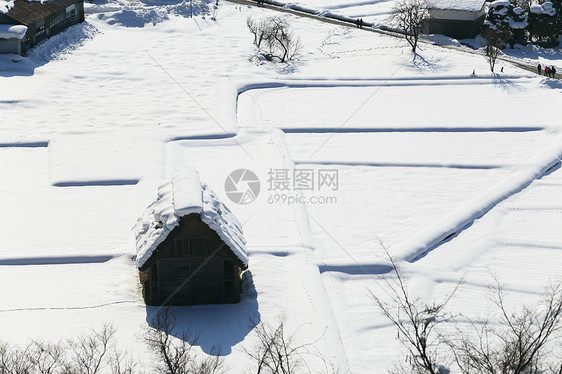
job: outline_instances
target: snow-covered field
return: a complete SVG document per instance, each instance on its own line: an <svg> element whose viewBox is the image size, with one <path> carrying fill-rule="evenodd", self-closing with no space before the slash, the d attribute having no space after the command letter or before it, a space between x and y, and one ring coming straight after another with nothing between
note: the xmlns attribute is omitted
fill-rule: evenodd
<svg viewBox="0 0 562 374"><path fill-rule="evenodd" d="M216 21L198 16L188 19L188 3L169 1L166 6L144 3L87 5L87 20L38 46L27 58L0 55L0 210L5 215L0 230L0 339L23 344L32 339L64 340L111 321L117 328L118 344L148 365L150 361L138 336L155 311L143 304L135 261L134 223L156 196L158 186L169 181L176 171L189 167L197 169L200 176L234 212L243 225L250 265L241 304L177 308L183 325L201 333L198 345L208 354L214 344L220 346L232 373L242 372L250 365L242 347L251 347L255 338L249 327L248 315L272 322L283 313L300 343L312 342L329 361L348 373L383 373L401 356L395 333L376 308L369 291L385 297L381 277L390 271L380 243L400 260L412 292L430 302L449 292L462 276L465 280L450 309L474 316L488 313L487 289L496 274L511 292L513 304L536 301L549 281L559 279L562 260L562 168L562 124L560 120L561 84L502 62L504 74L490 75L485 58L424 44L414 61L404 40L287 15L303 43L301 60L290 64L257 64L249 60L253 49L245 18L272 15L271 11L221 2ZM227 175L238 168L252 169L261 179L261 193L255 202L240 206L229 200L223 188ZM288 192L273 188L284 170L292 178L294 171L337 174L338 183L297 191L290 180ZM306 3L319 8L345 7L354 16L384 14L392 1L364 3ZM560 49L550 54L529 48L512 53L530 61L562 61ZM319 360L310 357L312 368L320 370Z"/></svg>

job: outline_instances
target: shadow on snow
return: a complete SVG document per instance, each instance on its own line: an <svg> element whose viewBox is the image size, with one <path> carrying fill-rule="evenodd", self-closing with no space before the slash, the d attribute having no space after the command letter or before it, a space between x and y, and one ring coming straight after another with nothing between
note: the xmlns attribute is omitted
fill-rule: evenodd
<svg viewBox="0 0 562 374"><path fill-rule="evenodd" d="M393 271L393 267L388 264L366 264L344 265L330 265L324 264L319 267L320 273L331 272L336 272L343 273L351 275L381 275L389 273Z"/></svg>
<svg viewBox="0 0 562 374"><path fill-rule="evenodd" d="M240 303L236 304L224 304L170 307L170 311L176 314L177 320L177 325L172 335L182 340L183 335L189 332L190 340L197 336L196 341L189 341L190 344L198 346L207 354L215 354L217 348L221 356L229 355L235 345L243 340L254 327L250 319L256 323L260 322L260 316L258 308L257 294L251 273L248 269L243 275L243 290ZM153 319L162 307L146 306L147 320L149 326L154 328Z"/></svg>
<svg viewBox="0 0 562 374"><path fill-rule="evenodd" d="M4 55L0 55L0 77L26 76L30 76L34 75L36 69L54 60L62 59L64 55L68 54L81 46L88 40L93 38L99 31L96 27L86 22L71 26L65 30L43 41L31 49L26 57L12 54Z"/></svg>

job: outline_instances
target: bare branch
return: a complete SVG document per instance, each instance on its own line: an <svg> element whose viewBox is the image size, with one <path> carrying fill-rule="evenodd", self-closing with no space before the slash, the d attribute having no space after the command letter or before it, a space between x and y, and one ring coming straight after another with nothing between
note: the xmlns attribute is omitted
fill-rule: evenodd
<svg viewBox="0 0 562 374"><path fill-rule="evenodd" d="M285 18L277 17L271 17L257 21L249 17L247 23L248 28L254 36L254 43L258 49L258 55L263 57L269 61L274 61L285 62L297 58L300 52L301 46L300 39L290 30L290 26Z"/></svg>
<svg viewBox="0 0 562 374"><path fill-rule="evenodd" d="M157 360L154 366L157 373L166 374L219 374L224 372L223 361L219 354L219 350L215 348L216 354L201 361L197 358L196 354L192 351L192 345L196 344L198 338L198 334L191 334L189 330L183 331L181 339L177 339L172 335L177 326L177 316L167 307L160 310L156 315L152 321L153 328L147 328L143 337L146 344Z"/></svg>
<svg viewBox="0 0 562 374"><path fill-rule="evenodd" d="M307 358L314 357L324 363L324 373L334 373L338 372L335 366L329 362L318 350L314 345L322 338L320 337L315 341L299 344L296 343L296 335L303 326L300 326L291 333L287 333L285 328L286 324L286 317L282 315L275 326L268 323L250 318L250 322L257 337L258 341L251 349L244 347L243 348L246 353L251 359L253 363L252 373L261 374L281 374L312 373L312 369L307 365ZM316 373L318 368L314 368Z"/></svg>
<svg viewBox="0 0 562 374"><path fill-rule="evenodd" d="M395 5L392 11L390 18L399 29L403 30L405 39L407 40L411 47L414 54L416 53L419 36L422 32L423 25L429 15L427 3L423 0L400 0Z"/></svg>
<svg viewBox="0 0 562 374"><path fill-rule="evenodd" d="M480 321L469 321L472 330L468 332L457 329L457 339L449 339L446 343L450 346L457 364L463 374L479 373L486 374L528 374L557 373L562 367L560 360L552 362L551 355L547 348L555 333L561 330L562 308L562 294L560 285L550 287L546 292L542 303L535 307L523 306L519 312L515 313L510 312L506 307L504 290L498 279L493 289L494 295L494 302L500 313L500 324L496 326Z"/></svg>
<svg viewBox="0 0 562 374"><path fill-rule="evenodd" d="M407 282L394 259L383 245L384 250L393 270L394 276L392 280L385 277L382 278L387 295L390 299L390 303L385 302L371 290L371 295L382 314L394 325L398 334L398 339L407 352L407 364L400 365L395 368L394 373L418 373L437 374L447 372L447 368L440 364L445 358L440 352L440 346L444 344L435 328L438 323L450 320L452 316L443 310L457 291L461 281L457 284L455 288L442 303L434 304L425 304L418 298L413 299L408 292Z"/></svg>

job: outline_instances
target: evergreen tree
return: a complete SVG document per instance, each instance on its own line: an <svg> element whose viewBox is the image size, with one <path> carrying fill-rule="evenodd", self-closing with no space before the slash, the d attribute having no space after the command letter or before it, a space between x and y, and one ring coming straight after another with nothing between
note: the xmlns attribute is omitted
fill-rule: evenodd
<svg viewBox="0 0 562 374"><path fill-rule="evenodd" d="M555 17L555 23L558 27L557 26L556 32L558 36L562 35L562 0L550 0L553 4L553 8L555 9L556 13L554 17Z"/></svg>
<svg viewBox="0 0 562 374"><path fill-rule="evenodd" d="M528 41L527 31L528 23L528 14L523 7L518 4L516 0L510 0L511 6L508 11L508 16L510 20L511 36L509 42L513 47L513 44L519 44L526 45Z"/></svg>
<svg viewBox="0 0 562 374"><path fill-rule="evenodd" d="M546 1L541 4L533 4L530 8L528 18L529 27L527 28L529 32L531 41L539 43L547 47L550 47L556 45L560 32L559 16L557 10L552 2ZM558 6L560 9L560 1L558 0Z"/></svg>
<svg viewBox="0 0 562 374"><path fill-rule="evenodd" d="M494 30L502 31L509 30L508 14L513 6L511 2L503 1L496 1L488 4L488 11L485 23L484 24L484 28L488 28Z"/></svg>
<svg viewBox="0 0 562 374"><path fill-rule="evenodd" d="M515 44L527 44L527 33L526 29L528 25L527 16L527 12L519 4L519 0L507 0L503 1L495 1L488 4L488 9L487 18L483 27L483 35L490 31L496 31L501 34L507 36L507 42L512 46Z"/></svg>

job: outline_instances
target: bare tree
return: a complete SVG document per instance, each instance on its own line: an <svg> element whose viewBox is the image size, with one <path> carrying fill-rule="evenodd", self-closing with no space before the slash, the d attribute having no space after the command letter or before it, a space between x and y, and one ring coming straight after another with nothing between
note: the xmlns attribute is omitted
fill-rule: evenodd
<svg viewBox="0 0 562 374"><path fill-rule="evenodd" d="M101 330L94 330L89 334L82 335L76 340L70 340L65 343L55 343L36 341L32 342L22 349L15 345L10 345L0 342L0 374L93 374L100 373L107 365L107 353L115 331L110 324L105 324ZM124 374L131 374L133 373L120 372Z"/></svg>
<svg viewBox="0 0 562 374"><path fill-rule="evenodd" d="M6 343L0 342L0 374L23 374L32 373L34 369L34 366L31 360L29 347L23 350L18 347L11 347Z"/></svg>
<svg viewBox="0 0 562 374"><path fill-rule="evenodd" d="M112 374L134 374L137 372L135 369L137 365L130 356L128 356L126 352L121 352L116 349L115 348L109 360L110 365Z"/></svg>
<svg viewBox="0 0 562 374"><path fill-rule="evenodd" d="M505 47L505 42L510 38L510 32L506 30L502 31L496 29L490 28L485 28L482 34L484 41L485 57L489 64L491 70L493 73L498 55L501 53L501 49Z"/></svg>
<svg viewBox="0 0 562 374"><path fill-rule="evenodd" d="M294 373L296 369L302 365L303 361L299 353L301 346L294 346L294 333L287 336L285 332L285 319L283 316L275 327L263 322L252 322L254 326L254 330L260 343L255 347L253 351L246 351L248 355L252 358L256 366L255 373L270 373L274 374L281 373L283 374Z"/></svg>
<svg viewBox="0 0 562 374"><path fill-rule="evenodd" d="M211 13L211 18L212 20L216 20L218 15L219 9L219 0L215 0L213 5L212 6L210 11Z"/></svg>
<svg viewBox="0 0 562 374"><path fill-rule="evenodd" d="M315 367L314 369L326 373L338 373L339 369L322 355L315 346L316 341L300 344L296 342L296 336L300 327L291 332L286 332L286 317L281 315L276 324L272 325L266 322L249 319L258 340L256 344L250 349L243 347L253 364L253 368L248 372L259 374L284 374L311 373L312 371L307 364L307 360L313 357L323 363L323 368Z"/></svg>
<svg viewBox="0 0 562 374"><path fill-rule="evenodd" d="M496 326L484 321L470 321L471 330L469 334L458 327L455 339L449 339L448 343L453 353L457 364L462 374L544 374L548 373L557 374L562 373L562 358L553 359L551 353L548 349L548 343L562 327L562 289L560 285L553 286L548 289L541 304L535 307L525 306L518 312L514 313L509 312L505 303L505 292L497 279L494 291L494 302L500 312L500 325Z"/></svg>
<svg viewBox="0 0 562 374"><path fill-rule="evenodd" d="M82 335L77 339L57 344L34 341L22 349L16 345L0 342L0 374L95 374L103 372L110 372L114 374L134 374L142 372L137 369L137 365L127 353L118 350L112 342L115 331L111 324L105 324L101 330L94 330L90 333ZM167 308L158 313L153 323L156 329L147 328L144 338L150 350L157 356L156 372L170 374L221 374L226 372L222 358L218 349L213 348L213 355L200 360L192 351L192 347L187 340L190 333L186 332L184 340L179 340L170 335L176 326L177 319Z"/></svg>
<svg viewBox="0 0 562 374"><path fill-rule="evenodd" d="M180 339L176 338L172 335L177 326L177 316L167 307L159 310L152 322L153 328L147 328L144 335L144 340L150 350L151 350L158 360L155 365L156 372L164 374L218 374L224 372L223 361L220 357L218 350L215 349L214 356L209 357L201 361L197 359L195 352L192 352L193 344L197 342L198 335L191 335L189 331L183 331Z"/></svg>
<svg viewBox="0 0 562 374"><path fill-rule="evenodd" d="M213 347L212 350L211 355L199 363L196 367L196 371L193 372L193 374L219 374L224 373L228 371L224 364L224 360L220 355L220 351L217 347Z"/></svg>
<svg viewBox="0 0 562 374"><path fill-rule="evenodd" d="M30 361L36 369L36 372L42 374L51 374L60 373L65 365L65 357L66 353L63 344L55 344L35 341L28 348L32 353L29 358Z"/></svg>
<svg viewBox="0 0 562 374"><path fill-rule="evenodd" d="M271 59L275 58L282 62L293 59L300 53L300 40L293 34L287 21L279 17L271 17L270 21L272 25L270 38L267 39L267 43L269 51L269 55Z"/></svg>
<svg viewBox="0 0 562 374"><path fill-rule="evenodd" d="M407 363L396 366L394 373L437 374L443 374L449 372L442 363L446 358L442 351L445 346L435 328L440 323L451 320L452 315L446 312L445 308L456 292L461 283L460 281L454 289L442 302L435 304L426 304L419 298L413 298L409 293L407 283L396 262L385 248L386 254L391 263L393 274L393 279L383 278L384 288L390 301L386 302L374 292L370 291L375 302L382 314L393 324L397 331L398 339L407 352Z"/></svg>
<svg viewBox="0 0 562 374"><path fill-rule="evenodd" d="M272 61L276 60L280 62L284 62L295 59L299 55L301 47L300 39L294 35L287 20L280 17L271 17L257 21L249 17L247 20L247 25L250 31L254 36L254 43L258 49L258 55L264 57L267 61Z"/></svg>
<svg viewBox="0 0 562 374"><path fill-rule="evenodd" d="M255 20L248 16L247 21L247 26L249 30L254 36L254 40L253 42L256 47L261 48L262 43L265 39L269 38L270 33L271 33L269 25L266 19Z"/></svg>
<svg viewBox="0 0 562 374"><path fill-rule="evenodd" d="M8 368L8 358L10 354L10 350L8 344L0 341L0 373L4 374L5 373L9 373Z"/></svg>
<svg viewBox="0 0 562 374"><path fill-rule="evenodd" d="M403 30L405 38L411 46L413 53L416 53L419 37L422 32L423 25L429 14L427 3L423 0L400 0L395 4L390 17L399 29Z"/></svg>
<svg viewBox="0 0 562 374"><path fill-rule="evenodd" d="M110 324L105 324L100 331L93 330L90 334L80 336L77 341L69 341L68 345L72 355L71 360L66 365L65 369L67 373L80 374L94 374L99 373L106 364L105 359L110 347L110 342L115 333L114 327Z"/></svg>

